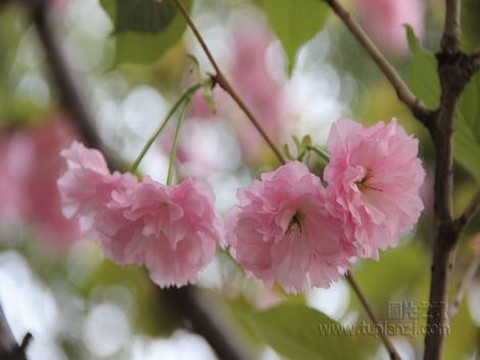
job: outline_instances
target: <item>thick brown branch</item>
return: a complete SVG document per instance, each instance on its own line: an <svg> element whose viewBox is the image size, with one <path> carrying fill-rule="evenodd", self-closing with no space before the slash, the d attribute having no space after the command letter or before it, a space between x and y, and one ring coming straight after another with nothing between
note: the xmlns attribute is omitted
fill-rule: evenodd
<svg viewBox="0 0 480 360"><path fill-rule="evenodd" d="M411 91L396 70L377 47L361 27L344 7L340 4L338 0L327 0L327 2L333 10L343 22L358 41L364 48L368 54L379 68L396 91L398 99L408 107L414 116L428 128L432 117L431 113L425 106Z"/></svg>
<svg viewBox="0 0 480 360"><path fill-rule="evenodd" d="M185 19L189 27L199 42L204 52L207 56L216 73L214 77L219 86L229 94L245 114L250 121L267 143L278 159L283 164L287 162L281 151L277 147L263 128L260 123L249 109L248 107L228 81L215 60L211 53L202 36L199 32L189 15L182 1L180 0L174 0L178 8Z"/></svg>
<svg viewBox="0 0 480 360"><path fill-rule="evenodd" d="M455 221L455 232L460 233L479 209L480 207L480 188L472 198L470 202L467 206L463 212Z"/></svg>
<svg viewBox="0 0 480 360"><path fill-rule="evenodd" d="M430 129L436 152L436 163L434 192L435 196L434 216L435 222L432 269L428 314L427 319L427 331L425 339L425 345L424 360L436 360L442 358L444 340L448 333L447 304L447 295L449 283L449 275L453 267L455 243L457 239L453 224L453 124L458 95L451 92L451 86L448 82L448 70L440 69L440 77L442 85L442 97L441 106Z"/></svg>
<svg viewBox="0 0 480 360"><path fill-rule="evenodd" d="M434 236L432 270L425 342L424 359L429 360L441 359L445 340L448 333L448 301L449 277L452 270L455 256L455 249L459 234L456 223L453 218L453 139L454 123L458 100L465 86L468 82L472 74L471 60L459 50L460 25L459 20L460 5L458 0L446 0L447 8L444 35L442 39L442 52L437 55L439 76L441 87L441 100L440 105L430 129L430 133L435 146L436 154L436 164L434 193L435 197L434 218Z"/></svg>
<svg viewBox="0 0 480 360"><path fill-rule="evenodd" d="M461 6L461 0L446 0L446 14L445 19L444 32L442 37L441 44L442 51L450 54L457 53L460 49L460 44L461 30L460 26Z"/></svg>

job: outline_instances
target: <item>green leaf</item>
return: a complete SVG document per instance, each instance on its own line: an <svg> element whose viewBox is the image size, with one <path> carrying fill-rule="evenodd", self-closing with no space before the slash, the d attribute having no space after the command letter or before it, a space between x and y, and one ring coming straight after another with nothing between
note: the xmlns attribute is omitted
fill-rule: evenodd
<svg viewBox="0 0 480 360"><path fill-rule="evenodd" d="M423 276L428 276L428 264L430 260L429 256L422 247L412 241L407 245L396 248L382 253L378 262L365 260L361 263L359 269L354 271L354 276L363 292L366 294L369 301L373 307L382 318L388 311L388 303L393 297L412 289L421 281ZM352 301L358 308L362 307L355 296Z"/></svg>
<svg viewBox="0 0 480 360"><path fill-rule="evenodd" d="M172 0L164 0L160 2L153 0L99 0L102 6L114 24L114 30L113 34L115 38L116 54L115 59L117 63L150 63L159 59L166 51L180 40L186 28L186 22L177 10ZM191 7L192 0L186 0L184 3L189 11Z"/></svg>
<svg viewBox="0 0 480 360"><path fill-rule="evenodd" d="M243 308L241 316L243 321L251 331L261 338L280 354L291 359L311 360L328 359L362 359L362 353L358 344L352 335L342 334L342 325L336 322L325 315L311 308L298 304L284 304L264 311L258 312Z"/></svg>
<svg viewBox="0 0 480 360"><path fill-rule="evenodd" d="M480 76L477 74L469 83L466 87L460 99L457 116L455 124L454 143L454 155L456 160L466 169L472 174L476 181L480 183L480 115L478 99L480 92ZM417 97L424 101L427 106L431 108L435 108L439 106L440 92L440 86L437 74L437 68L435 56L422 48L414 34L412 29L408 26L407 31L407 37L412 53L412 58L408 81L410 87Z"/></svg>
<svg viewBox="0 0 480 360"><path fill-rule="evenodd" d="M329 7L321 1L315 0L262 0L261 4L267 16L287 55L289 74L293 67L295 56L300 46L312 38L318 32L323 28L329 12Z"/></svg>
<svg viewBox="0 0 480 360"><path fill-rule="evenodd" d="M455 148L454 152L456 160L471 173L477 182L480 183L480 110L479 106L480 86L480 73L472 78L470 82L466 87L459 101L459 112L456 120L454 138L455 144Z"/></svg>
<svg viewBox="0 0 480 360"><path fill-rule="evenodd" d="M125 31L155 32L164 30L171 22L175 16L176 12L175 4L170 1L140 0L131 0L127 1L123 0L116 0L117 15L115 21L115 32L118 33Z"/></svg>
<svg viewBox="0 0 480 360"><path fill-rule="evenodd" d="M480 335L480 328L475 323L470 314L468 301L466 298L461 304L459 313L452 320L448 327L444 330L448 332L444 354L444 359L465 359L472 358L471 354L473 353Z"/></svg>
<svg viewBox="0 0 480 360"><path fill-rule="evenodd" d="M414 94L425 103L428 108L435 108L439 106L440 96L440 84L437 72L437 62L434 54L422 48L422 47L410 26L407 26L407 38L412 55L409 69L408 82L409 86Z"/></svg>

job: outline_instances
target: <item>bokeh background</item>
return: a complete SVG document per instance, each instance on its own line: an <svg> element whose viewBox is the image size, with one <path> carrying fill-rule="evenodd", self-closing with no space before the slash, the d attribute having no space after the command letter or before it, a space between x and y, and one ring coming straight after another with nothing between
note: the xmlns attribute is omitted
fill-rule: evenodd
<svg viewBox="0 0 480 360"><path fill-rule="evenodd" d="M56 180L65 167L58 152L81 136L68 110L62 107L62 94L51 78L50 65L32 24L28 1L0 1L0 302L15 336L20 340L28 330L35 336L28 349L30 359L216 359L208 343L172 312L143 269L119 267L103 257L96 241L83 238L75 224L62 218ZM310 135L315 144L324 145L331 123L342 117L354 118L367 125L396 117L406 129L420 139L420 154L428 174L422 194L426 208L415 231L405 236L398 248L384 252L378 262L363 260L352 271L381 318L391 318L394 305L411 312L400 319L406 324L416 324L419 330L410 334L393 334L394 343L405 360L421 357L430 268L433 148L426 132L397 99L393 90L358 43L331 12L323 28L300 49L293 61L289 61L258 0L194 0L191 14L222 69L276 143L293 145L292 137ZM144 64L130 64L117 55L112 22L98 0L50 0L48 6L60 44L89 110L93 113L97 131L111 154L126 165L132 162L184 88L193 81L195 67L186 54L195 55L202 73L213 71L190 31L161 57ZM249 184L258 174L277 165L270 150L237 107L221 89L214 88L215 113L201 94L195 97L183 130L176 161L177 180L190 176L207 180L215 190L217 208L221 215L235 202L236 188ZM303 295L288 296L279 288L265 289L259 281L248 279L226 253L219 251L215 261L202 272L196 284L218 305L219 312L249 347L255 358L266 360L283 358L252 328L251 319L255 311L286 303L301 304L320 311L347 327L367 319L358 301L343 279L327 289L311 289ZM355 0L343 2L406 79L412 75L412 57L408 47L404 24L410 24L424 48L433 52L438 50L444 15L443 2L432 0ZM480 357L480 277L475 277L467 292L466 298L451 325L445 359L475 359ZM139 170L164 183L174 128L167 128L143 161ZM453 290L472 260L480 251L480 223L477 215L461 239L452 278ZM462 48L469 52L480 44L480 3L475 0L464 0ZM455 210L460 213L479 184L461 165L456 166ZM368 335L355 337L362 349L354 358L387 359L387 355L376 336ZM332 349L323 348L325 358L336 358ZM312 157L310 166L320 173L321 168Z"/></svg>

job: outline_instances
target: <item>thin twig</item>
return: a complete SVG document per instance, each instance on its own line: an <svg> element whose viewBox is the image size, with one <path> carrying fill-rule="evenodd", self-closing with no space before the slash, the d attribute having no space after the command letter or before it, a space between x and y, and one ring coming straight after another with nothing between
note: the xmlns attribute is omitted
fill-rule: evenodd
<svg viewBox="0 0 480 360"><path fill-rule="evenodd" d="M475 214L480 208L480 189L479 189L472 198L468 205L466 207L461 215L456 219L454 224L455 230L457 234L461 232Z"/></svg>
<svg viewBox="0 0 480 360"><path fill-rule="evenodd" d="M379 335L381 338L392 360L399 360L401 359L390 339L387 335L385 330L381 323L356 281L350 272L347 272L345 277L359 299L363 307L367 313L371 321L375 326Z"/></svg>
<svg viewBox="0 0 480 360"><path fill-rule="evenodd" d="M174 0L179 10L196 38L199 42L204 52L215 70L216 73L214 77L219 86L224 89L237 104L245 114L249 120L265 140L278 159L282 164L287 163L282 153L270 138L259 122L241 98L228 81L218 65L201 35L192 20L182 1L180 0Z"/></svg>
<svg viewBox="0 0 480 360"><path fill-rule="evenodd" d="M27 332L23 338L19 347L19 351L24 352L25 352L27 348L33 339L33 335L29 332Z"/></svg>
<svg viewBox="0 0 480 360"><path fill-rule="evenodd" d="M461 6L461 0L446 0L446 13L445 20L444 31L441 42L441 47L444 52L451 53L455 53L459 51L460 47L460 42L461 30L460 26Z"/></svg>
<svg viewBox="0 0 480 360"><path fill-rule="evenodd" d="M415 117L427 127L429 127L431 117L431 113L425 106L412 92L393 66L386 58L362 28L345 8L340 4L338 0L327 0L327 2L333 10L348 28L353 35L364 48L369 55L388 80L395 90L399 100L407 106Z"/></svg>
<svg viewBox="0 0 480 360"><path fill-rule="evenodd" d="M476 51L469 56L472 70L473 73L479 70L480 70L480 50L478 50Z"/></svg>
<svg viewBox="0 0 480 360"><path fill-rule="evenodd" d="M466 272L460 282L459 282L456 294L454 300L449 309L449 318L450 322L458 313L465 294L473 279L480 265L480 252L474 258L470 264Z"/></svg>
<svg viewBox="0 0 480 360"><path fill-rule="evenodd" d="M199 41L200 45L214 69L217 75L221 73L220 67L219 67L204 40L190 16L182 1L180 0L174 0L179 10L186 21L189 27L198 41Z"/></svg>

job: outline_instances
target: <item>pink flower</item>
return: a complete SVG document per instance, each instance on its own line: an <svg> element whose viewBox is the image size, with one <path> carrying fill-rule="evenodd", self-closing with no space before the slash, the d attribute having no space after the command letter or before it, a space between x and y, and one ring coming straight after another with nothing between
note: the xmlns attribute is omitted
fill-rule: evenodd
<svg viewBox="0 0 480 360"><path fill-rule="evenodd" d="M130 197L124 213L125 218L131 222L139 223L141 231L133 235L139 239L133 242L140 244L141 249L136 251L143 251L145 265L150 271L150 275L153 281L162 286L185 284L194 280L200 270L212 260L215 253L217 243L220 239L220 226L212 205L214 200L213 192L206 184L189 179L176 186L168 187L155 182L147 178L135 190Z"/></svg>
<svg viewBox="0 0 480 360"><path fill-rule="evenodd" d="M325 191L319 179L310 172L306 166L298 162L291 162L270 173L262 174L260 181L256 180L247 188L238 190L239 204L229 211L225 219L227 235L231 253L249 275L253 275L260 279L269 287L276 280L287 292L296 293L313 286L328 287L331 282L339 278L341 272L349 267L350 251L342 227L341 221L332 217L325 208L326 196Z"/></svg>
<svg viewBox="0 0 480 360"><path fill-rule="evenodd" d="M378 250L396 246L401 235L412 228L417 221L423 208L423 204L419 194L419 189L425 177L425 173L418 157L418 140L406 134L403 128L394 119L387 125L381 122L366 130L361 124L351 120L340 120L334 124L329 135L328 146L330 161L325 170L324 177L328 185L327 190L330 200L331 210L344 220L346 235L353 240L360 256L378 259Z"/></svg>
<svg viewBox="0 0 480 360"><path fill-rule="evenodd" d="M85 148L82 144L74 143L69 149L63 151L62 155L67 159L68 171L59 179L58 184L64 203L64 212L66 216L76 218L85 232L91 237L99 240L106 256L121 265L144 265L149 269L152 280L160 286L183 285L194 280L200 270L212 260L216 246L221 237L219 223L213 208L213 193L205 184L187 180L176 186L170 187L159 184L147 177L142 182L138 182L133 175L109 172L102 154L96 150Z"/></svg>
<svg viewBox="0 0 480 360"><path fill-rule="evenodd" d="M392 51L402 54L408 49L404 25L409 24L420 38L424 35L424 26L425 0L354 0L364 21L363 22L366 28L381 45Z"/></svg>
<svg viewBox="0 0 480 360"><path fill-rule="evenodd" d="M58 181L58 187L62 196L64 215L68 218L76 218L82 231L89 237L99 240L107 257L120 264L142 264L142 259L125 250L132 246L130 233L136 229L127 228L130 224L125 222L120 205L127 201L127 197L138 183L132 174L110 173L104 158L100 152L94 149L87 149L81 143L75 142L70 147L60 153L67 161L68 170Z"/></svg>
<svg viewBox="0 0 480 360"><path fill-rule="evenodd" d="M0 183L0 226L7 228L16 223L21 222L29 225L35 235L35 240L39 240L43 247L54 253L61 253L67 250L72 243L79 238L79 230L77 224L73 221L69 221L62 215L60 196L56 184L57 179L62 169L63 165L58 153L66 144L71 142L74 135L74 131L65 120L63 116L52 116L46 123L4 133L0 137L0 172L2 176Z"/></svg>

